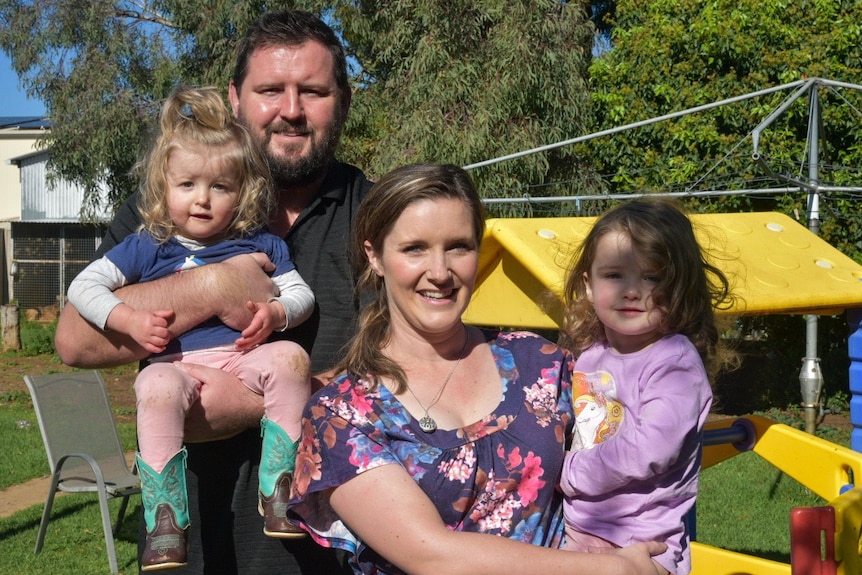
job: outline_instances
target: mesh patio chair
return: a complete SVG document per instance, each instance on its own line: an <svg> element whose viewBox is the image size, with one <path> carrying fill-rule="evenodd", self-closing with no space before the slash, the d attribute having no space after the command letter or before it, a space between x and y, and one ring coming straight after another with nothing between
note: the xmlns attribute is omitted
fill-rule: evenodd
<svg viewBox="0 0 862 575"><path fill-rule="evenodd" d="M118 571L114 540L114 535L122 523L130 496L140 492L140 481L127 464L103 379L98 370L24 377L31 396L47 455L52 477L40 525L34 552L38 554L42 548L56 492L92 492L98 495L110 569L115 575ZM108 499L123 497L115 526L112 530Z"/></svg>

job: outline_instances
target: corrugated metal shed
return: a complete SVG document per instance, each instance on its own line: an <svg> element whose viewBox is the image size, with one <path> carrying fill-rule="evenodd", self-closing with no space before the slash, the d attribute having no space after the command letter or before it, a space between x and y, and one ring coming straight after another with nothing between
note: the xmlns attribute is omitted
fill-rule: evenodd
<svg viewBox="0 0 862 575"><path fill-rule="evenodd" d="M0 130L7 129L25 129L29 130L40 129L47 129L51 127L50 121L46 118L38 116L0 116Z"/></svg>
<svg viewBox="0 0 862 575"><path fill-rule="evenodd" d="M30 222L50 221L57 222L79 222L84 190L76 184L64 180L49 182L47 175L47 163L50 157L50 150L42 150L14 158L9 161L19 166L21 174L21 221ZM112 216L105 208L98 219L109 220ZM107 197L107 190L103 188L102 193Z"/></svg>

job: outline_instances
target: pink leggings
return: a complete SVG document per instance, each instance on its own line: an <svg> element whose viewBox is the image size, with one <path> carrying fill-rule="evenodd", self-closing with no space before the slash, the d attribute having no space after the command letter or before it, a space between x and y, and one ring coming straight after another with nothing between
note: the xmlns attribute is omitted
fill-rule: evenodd
<svg viewBox="0 0 862 575"><path fill-rule="evenodd" d="M310 396L310 367L307 354L298 344L288 341L274 341L246 351L219 350L196 352L176 359L176 363L195 363L220 369L236 376L249 390L263 396L265 416L278 425L293 439L299 438L302 411ZM200 400L201 382L193 378L182 368L172 362L165 361L152 363L140 371L135 383L137 410L137 432L141 458L157 472L161 472L165 465L183 447L184 423L191 406Z"/></svg>

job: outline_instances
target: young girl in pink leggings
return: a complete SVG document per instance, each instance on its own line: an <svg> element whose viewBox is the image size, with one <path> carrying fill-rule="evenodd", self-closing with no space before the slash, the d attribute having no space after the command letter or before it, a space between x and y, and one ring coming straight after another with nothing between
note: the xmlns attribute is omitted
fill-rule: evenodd
<svg viewBox="0 0 862 575"><path fill-rule="evenodd" d="M184 421L189 410L199 400L201 384L183 369L181 363L203 364L231 372L251 390L264 396L263 447L260 469L259 509L264 518L264 533L274 537L302 537L305 533L286 519L284 509L289 495L302 410L310 394L310 368L307 354L298 344L288 341L265 342L271 333L295 326L308 318L314 308L314 296L295 268L284 240L263 230L274 207L275 198L266 167L247 131L233 120L215 89L179 89L163 105L159 136L144 162L141 201L142 228L83 270L67 290L70 302L94 325L129 335L135 342L153 354L136 379L138 454L147 537L141 568L146 571L186 565L186 531L190 522L185 477ZM243 331L234 330L215 317L173 340L169 333L173 310L146 311L135 309L114 296L113 291L129 283L145 282L241 254L265 253L276 267L272 278L281 293L267 302L247 302L254 319Z"/></svg>

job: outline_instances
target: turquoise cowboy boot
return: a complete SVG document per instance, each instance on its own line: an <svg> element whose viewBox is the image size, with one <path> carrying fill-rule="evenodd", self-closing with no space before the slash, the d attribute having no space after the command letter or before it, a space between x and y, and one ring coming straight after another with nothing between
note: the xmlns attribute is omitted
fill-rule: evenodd
<svg viewBox="0 0 862 575"><path fill-rule="evenodd" d="M279 538L301 538L307 535L299 526L292 524L286 516L286 509L290 494L298 442L293 442L282 428L265 417L260 421L263 440L262 454L259 469L259 512L264 518L264 532L267 536Z"/></svg>
<svg viewBox="0 0 862 575"><path fill-rule="evenodd" d="M186 534L190 522L186 481L186 450L184 448L171 458L161 473L157 473L137 455L137 468L141 478L142 498L147 535L141 561L141 570L146 571L176 568L187 565Z"/></svg>

